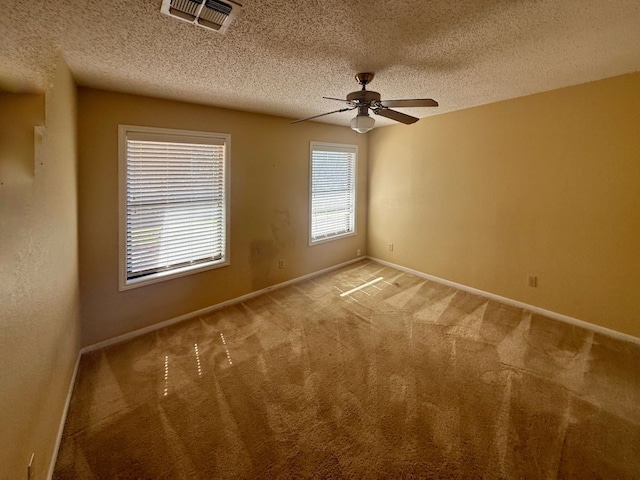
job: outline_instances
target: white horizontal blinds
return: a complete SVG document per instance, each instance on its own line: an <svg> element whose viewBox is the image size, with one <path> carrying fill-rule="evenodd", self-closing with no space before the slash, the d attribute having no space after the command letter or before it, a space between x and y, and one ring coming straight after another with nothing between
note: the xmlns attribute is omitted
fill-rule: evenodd
<svg viewBox="0 0 640 480"><path fill-rule="evenodd" d="M204 138L128 132L126 142L126 261L127 281L160 272L182 268L223 259L225 255L225 146L223 140Z"/></svg>
<svg viewBox="0 0 640 480"><path fill-rule="evenodd" d="M311 211L311 242L318 241L347 234L353 233L355 226L355 181L356 159L355 149L341 148L330 148L320 146L312 148Z"/></svg>

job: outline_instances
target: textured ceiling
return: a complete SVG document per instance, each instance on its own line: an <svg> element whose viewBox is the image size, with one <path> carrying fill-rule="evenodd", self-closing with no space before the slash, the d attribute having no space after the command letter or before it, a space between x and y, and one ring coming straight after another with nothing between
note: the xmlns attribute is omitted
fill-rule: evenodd
<svg viewBox="0 0 640 480"><path fill-rule="evenodd" d="M441 103L439 109L398 109L419 117L450 111L640 70L640 0L471 0L461 1L439 0L241 0L243 8L224 36L160 14L161 0L111 0L100 2L80 0L1 1L0 89L11 91L45 91L58 53L62 53L79 84L95 87L296 118L304 117L340 108L341 103L322 99L323 95L343 98L358 87L353 77L358 70L377 73L370 88L381 93L383 99L432 97ZM347 125L353 111L322 117L322 121ZM394 123L376 116L377 126Z"/></svg>

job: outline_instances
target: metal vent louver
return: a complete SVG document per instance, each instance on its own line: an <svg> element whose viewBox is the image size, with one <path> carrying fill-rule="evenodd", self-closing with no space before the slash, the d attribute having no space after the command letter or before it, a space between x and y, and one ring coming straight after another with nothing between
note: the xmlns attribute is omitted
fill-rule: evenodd
<svg viewBox="0 0 640 480"><path fill-rule="evenodd" d="M242 5L230 0L221 1L219 0L163 0L161 8L161 12L166 15L206 28L216 31L219 33L224 33Z"/></svg>

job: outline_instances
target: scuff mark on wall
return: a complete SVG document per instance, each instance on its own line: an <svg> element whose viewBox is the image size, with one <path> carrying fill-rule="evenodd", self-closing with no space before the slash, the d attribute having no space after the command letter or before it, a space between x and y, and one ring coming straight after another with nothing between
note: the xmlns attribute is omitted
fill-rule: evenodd
<svg viewBox="0 0 640 480"><path fill-rule="evenodd" d="M292 229L289 210L285 209L273 209L273 220L271 224L271 228L274 241L278 248L283 249L287 249L292 248L295 244L295 240Z"/></svg>
<svg viewBox="0 0 640 480"><path fill-rule="evenodd" d="M291 221L289 210L285 209L273 209L271 213L270 223L271 231L271 238L257 238L250 242L250 255L249 262L251 266L252 278L252 288L255 290L264 288L273 283L272 270L277 269L279 259L284 258L285 254L293 249L295 245L295 238Z"/></svg>

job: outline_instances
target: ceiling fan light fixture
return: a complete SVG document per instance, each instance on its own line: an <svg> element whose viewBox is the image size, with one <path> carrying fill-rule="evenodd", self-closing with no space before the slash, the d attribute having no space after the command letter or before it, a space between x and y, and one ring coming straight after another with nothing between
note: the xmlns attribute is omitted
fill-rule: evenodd
<svg viewBox="0 0 640 480"><path fill-rule="evenodd" d="M367 114L359 114L351 120L350 124L352 129L359 133L365 133L372 129L375 124L375 120Z"/></svg>

